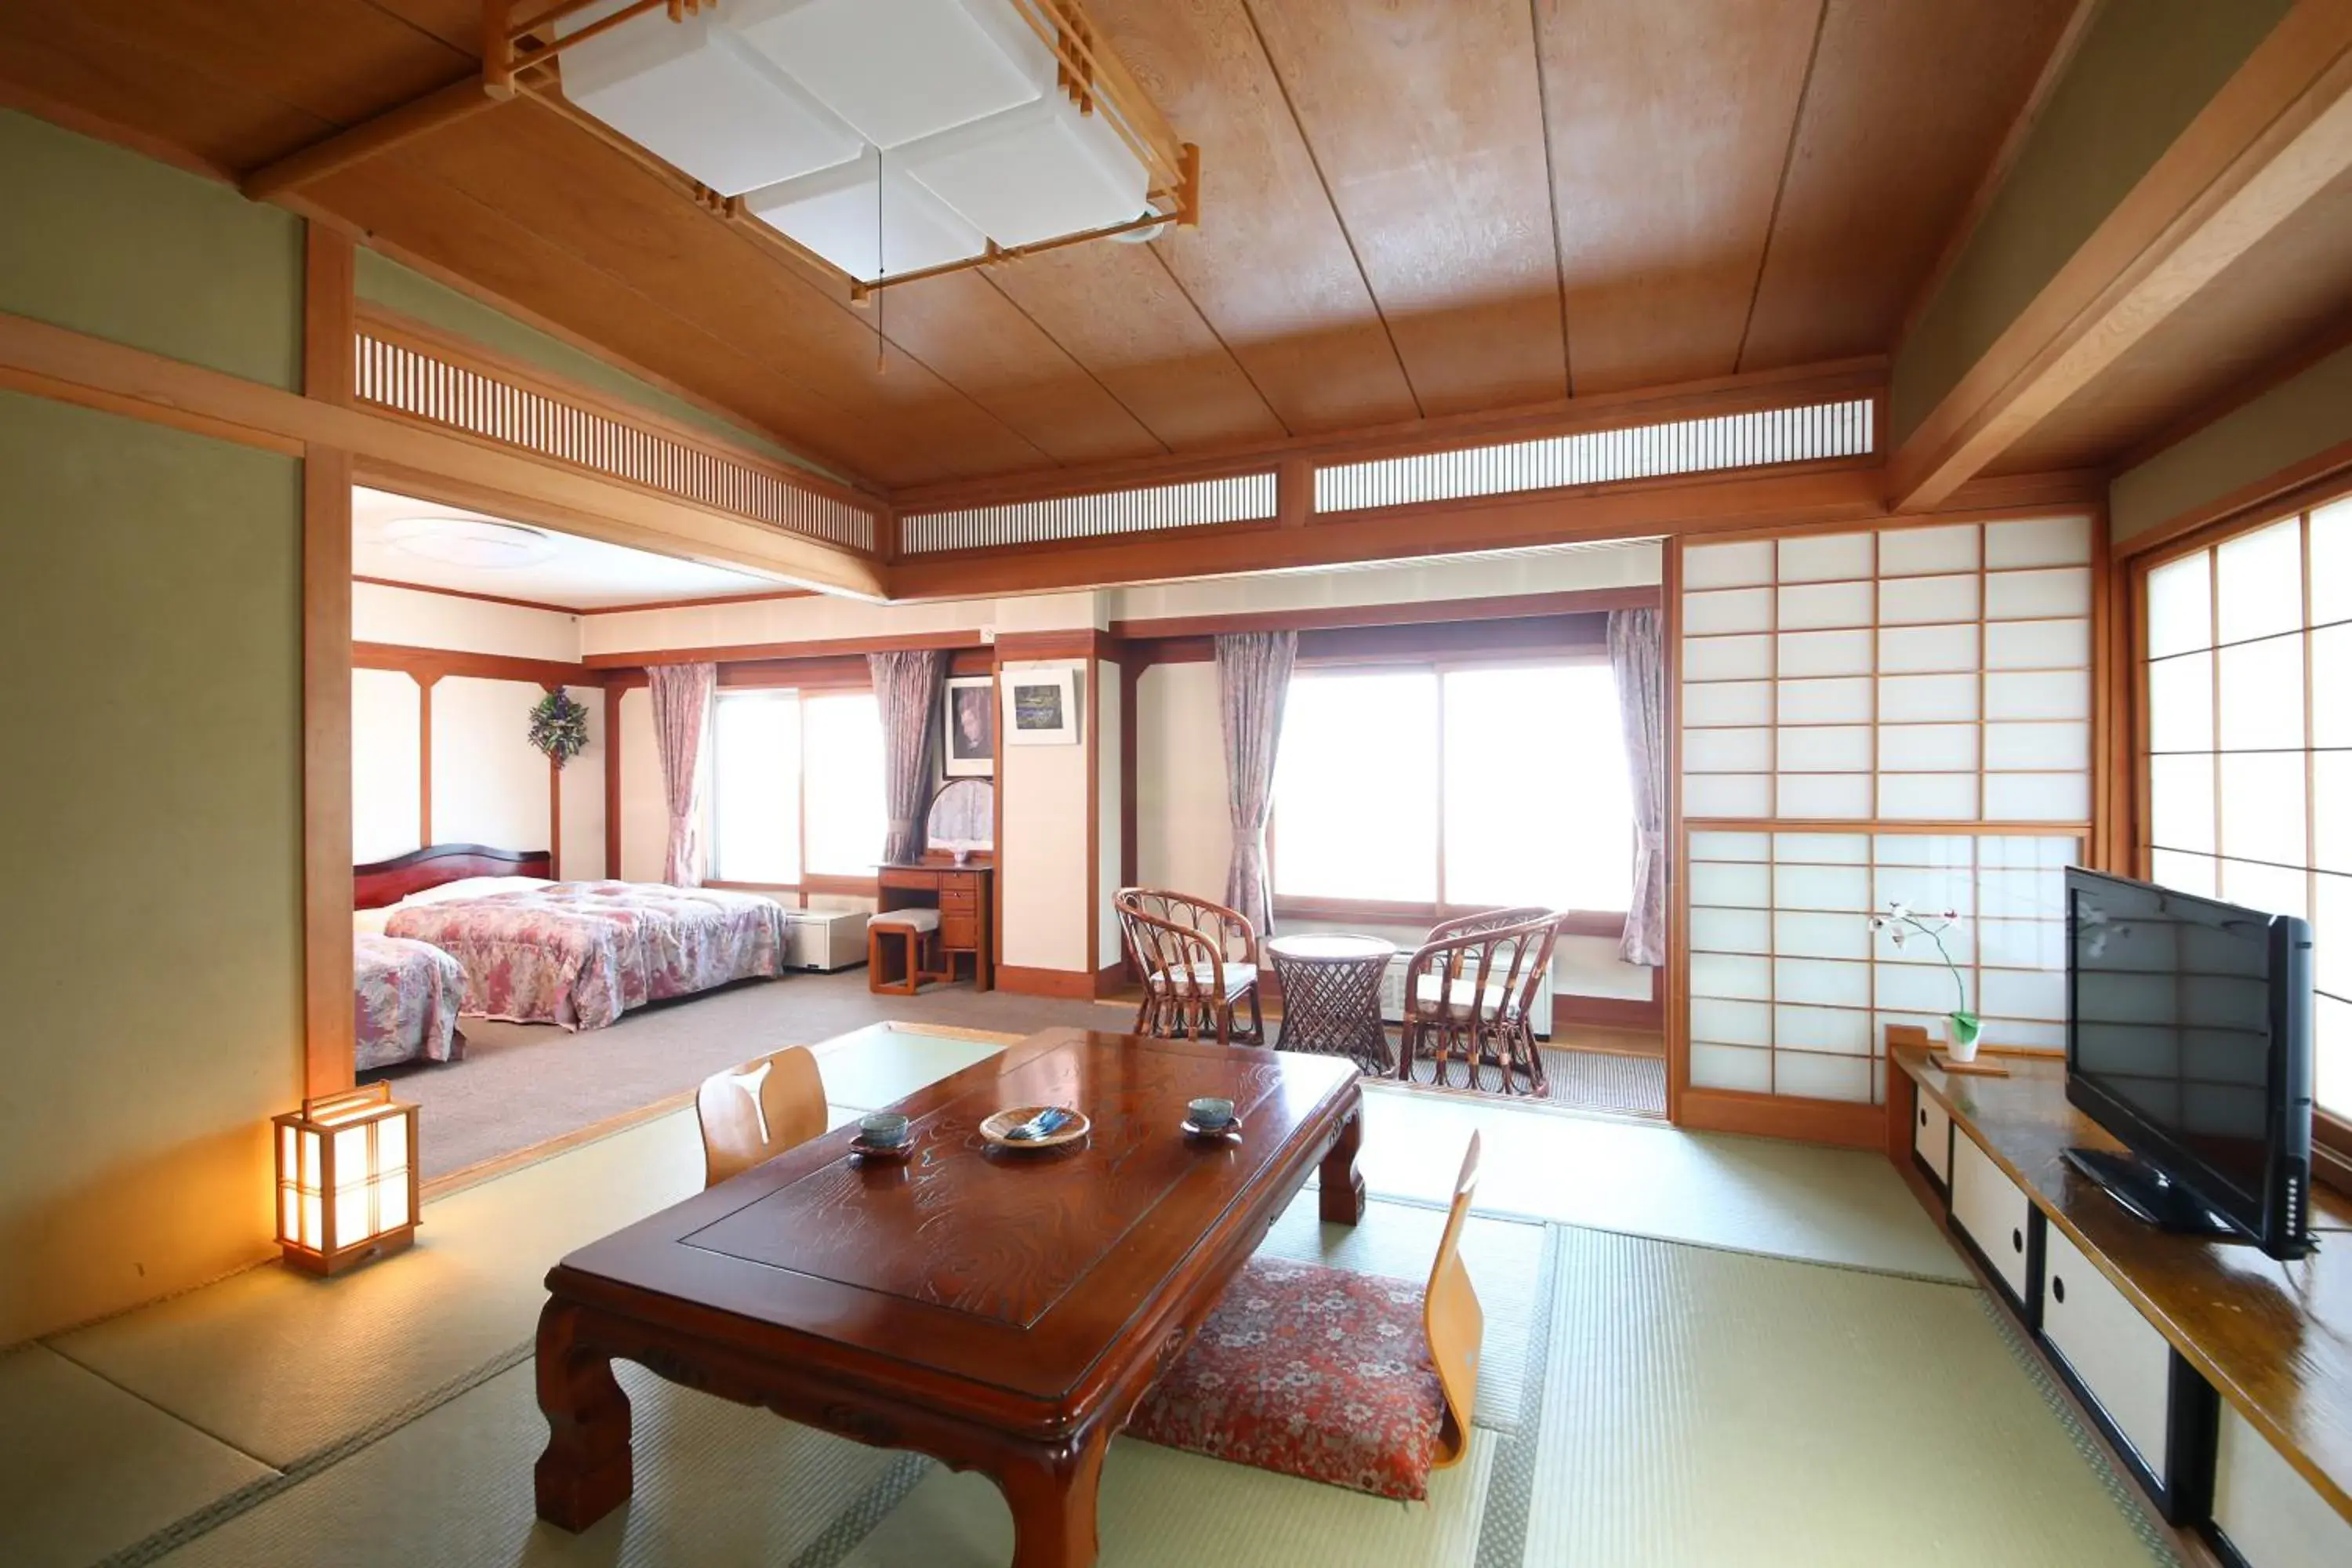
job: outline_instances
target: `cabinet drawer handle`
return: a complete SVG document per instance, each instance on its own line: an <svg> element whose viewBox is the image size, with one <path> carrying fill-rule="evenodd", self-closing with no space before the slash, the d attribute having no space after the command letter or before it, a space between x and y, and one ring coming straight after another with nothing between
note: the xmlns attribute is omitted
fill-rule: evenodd
<svg viewBox="0 0 2352 1568"><path fill-rule="evenodd" d="M2053 1299L2062 1305L2065 1299L2065 1294L2063 1278L2053 1275L2052 1289Z"/></svg>
<svg viewBox="0 0 2352 1568"><path fill-rule="evenodd" d="M1928 1118L1927 1110L1923 1108L1918 1112L1919 1126L1925 1127L1927 1123Z"/></svg>
<svg viewBox="0 0 2352 1568"><path fill-rule="evenodd" d="M2013 1250L2022 1253L2023 1248L2023 1242L2021 1230L2014 1227L2011 1234Z"/></svg>

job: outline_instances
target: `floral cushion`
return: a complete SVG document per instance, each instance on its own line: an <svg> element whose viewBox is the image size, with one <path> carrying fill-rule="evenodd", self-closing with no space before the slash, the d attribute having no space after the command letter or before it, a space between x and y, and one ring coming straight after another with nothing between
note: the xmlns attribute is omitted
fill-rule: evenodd
<svg viewBox="0 0 2352 1568"><path fill-rule="evenodd" d="M1192 1344L1139 1405L1126 1431L1142 1440L1391 1499L1421 1500L1438 1454L1444 1400L1422 1326L1423 1290L1418 1284L1263 1256L1251 1260L1202 1324Z"/></svg>

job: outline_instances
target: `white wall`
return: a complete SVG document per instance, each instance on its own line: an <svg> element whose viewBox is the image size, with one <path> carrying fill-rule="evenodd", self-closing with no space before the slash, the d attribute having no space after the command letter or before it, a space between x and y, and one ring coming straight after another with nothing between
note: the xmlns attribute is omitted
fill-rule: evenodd
<svg viewBox="0 0 2352 1568"><path fill-rule="evenodd" d="M559 871L566 879L585 880L605 878L604 715L600 690L573 691L572 695L588 706L588 746L563 767L561 776L562 811Z"/></svg>
<svg viewBox="0 0 2352 1568"><path fill-rule="evenodd" d="M1095 752L1097 779L1097 868L1093 900L1097 924L1097 968L1105 968L1119 962L1123 941L1114 899L1121 882L1122 793L1120 785L1122 737L1122 670L1117 663L1098 661L1094 665L1098 727Z"/></svg>
<svg viewBox="0 0 2352 1568"><path fill-rule="evenodd" d="M631 881L658 882L662 879L667 838L667 815L658 752L654 741L649 692L643 687L624 691L620 707L620 879Z"/></svg>
<svg viewBox="0 0 2352 1568"><path fill-rule="evenodd" d="M534 683L451 676L437 682L433 690L432 831L436 843L476 843L510 849L547 849L551 826L549 763L525 738L530 710L545 693Z"/></svg>
<svg viewBox="0 0 2352 1568"><path fill-rule="evenodd" d="M1080 973L1088 969L1091 892L1087 877L1088 753L1083 731L1076 745L1003 745L998 763L1003 774L1002 810L998 829L1002 857L1003 961L1006 965ZM1087 713L1089 661L1061 660L1016 663L1005 667L1011 672L1067 668L1076 671L1079 714Z"/></svg>
<svg viewBox="0 0 2352 1568"><path fill-rule="evenodd" d="M1139 679L1137 702L1137 874L1139 884L1223 901L1232 846L1214 665L1205 662L1152 665Z"/></svg>
<svg viewBox="0 0 2352 1568"><path fill-rule="evenodd" d="M353 671L352 850L354 862L363 864L387 859L420 847L420 686L408 673L397 670L358 669Z"/></svg>
<svg viewBox="0 0 2352 1568"><path fill-rule="evenodd" d="M375 642L514 657L573 661L580 659L583 616L423 591L360 583L353 584L353 639L358 642Z"/></svg>

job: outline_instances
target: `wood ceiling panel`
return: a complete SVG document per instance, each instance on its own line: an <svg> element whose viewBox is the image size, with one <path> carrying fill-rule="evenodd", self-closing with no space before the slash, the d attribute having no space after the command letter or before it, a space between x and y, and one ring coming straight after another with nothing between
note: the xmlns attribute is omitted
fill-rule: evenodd
<svg viewBox="0 0 2352 1568"><path fill-rule="evenodd" d="M478 59L482 12L480 0L364 0L369 5L446 43L469 59ZM518 13L528 14L528 7L518 6Z"/></svg>
<svg viewBox="0 0 2352 1568"><path fill-rule="evenodd" d="M1286 432L1243 369L1208 325L1157 254L1144 245L1107 243L1048 252L984 274L988 281L1027 314L1091 373L1169 449L1182 450L1281 437Z"/></svg>
<svg viewBox="0 0 2352 1568"><path fill-rule="evenodd" d="M1392 345L1242 0L1093 0L1090 9L1116 47L1182 137L1203 148L1203 220L1197 229L1175 229L1153 246L1288 429L1298 433L1410 419L1419 412Z"/></svg>
<svg viewBox="0 0 2352 1568"><path fill-rule="evenodd" d="M196 158L226 171L247 169L333 129L330 122L269 96L205 74L134 37L114 43L86 26L68 0L42 0L24 5L0 5L0 76L101 119L184 149Z"/></svg>
<svg viewBox="0 0 2352 1568"><path fill-rule="evenodd" d="M1767 369L1883 351L1894 341L1907 305L1961 216L2076 5L2070 0L1831 0L1738 369Z"/></svg>
<svg viewBox="0 0 2352 1568"><path fill-rule="evenodd" d="M873 420L945 469L982 473L1037 467L1053 459L900 349L889 351L887 372L878 372L872 323L751 242L709 216L629 158L539 105L526 104L458 123L389 154L494 208L579 258L626 281L705 330L739 344L780 379L793 381L856 416ZM674 367L671 355L648 366L694 386L691 366ZM527 293L518 302L539 308Z"/></svg>
<svg viewBox="0 0 2352 1568"><path fill-rule="evenodd" d="M2265 386L2269 371L2345 342L2352 322L2352 173L2338 177L1988 466L1990 473L2007 474L2109 466L2155 439L2195 426L2200 414Z"/></svg>
<svg viewBox="0 0 2352 1568"><path fill-rule="evenodd" d="M444 85L465 72L471 58L362 0L206 0L202 4L159 4L154 0L10 0L6 8L33 26L47 25L69 35L74 51L86 58L129 48L262 95L336 125L349 124Z"/></svg>
<svg viewBox="0 0 2352 1568"><path fill-rule="evenodd" d="M1103 460L1163 452L1165 447L1101 384L977 270L955 273L884 291L876 297L884 330L889 338L1059 463Z"/></svg>
<svg viewBox="0 0 2352 1568"><path fill-rule="evenodd" d="M430 262L655 371L808 451L809 456L877 479L906 453L877 422L861 419L769 371L735 341L709 333L649 297L447 186L385 158L322 181L310 194L318 205ZM499 114L530 113L520 104Z"/></svg>
<svg viewBox="0 0 2352 1568"><path fill-rule="evenodd" d="M1253 13L1392 337L1422 410L1432 415L1558 399L1567 395L1559 283L1530 8L1526 0L1388 0L1381 5L1322 0L1256 6Z"/></svg>
<svg viewBox="0 0 2352 1568"><path fill-rule="evenodd" d="M1735 371L1823 0L1755 0L1732 7L1657 4L1651 0L1594 0L1588 4L1538 6L1538 49L1545 79L1573 391L1583 394L1727 374Z"/></svg>

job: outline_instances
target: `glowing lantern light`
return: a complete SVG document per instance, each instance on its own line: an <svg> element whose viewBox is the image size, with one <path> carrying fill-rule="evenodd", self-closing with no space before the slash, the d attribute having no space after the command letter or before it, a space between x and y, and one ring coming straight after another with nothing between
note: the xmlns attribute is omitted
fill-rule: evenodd
<svg viewBox="0 0 2352 1568"><path fill-rule="evenodd" d="M396 1252L410 1245L418 1221L417 1106L392 1100L389 1084L378 1083L303 1101L302 1110L274 1118L277 1138L278 1237L287 1262L310 1272L331 1276L370 1258Z"/></svg>

